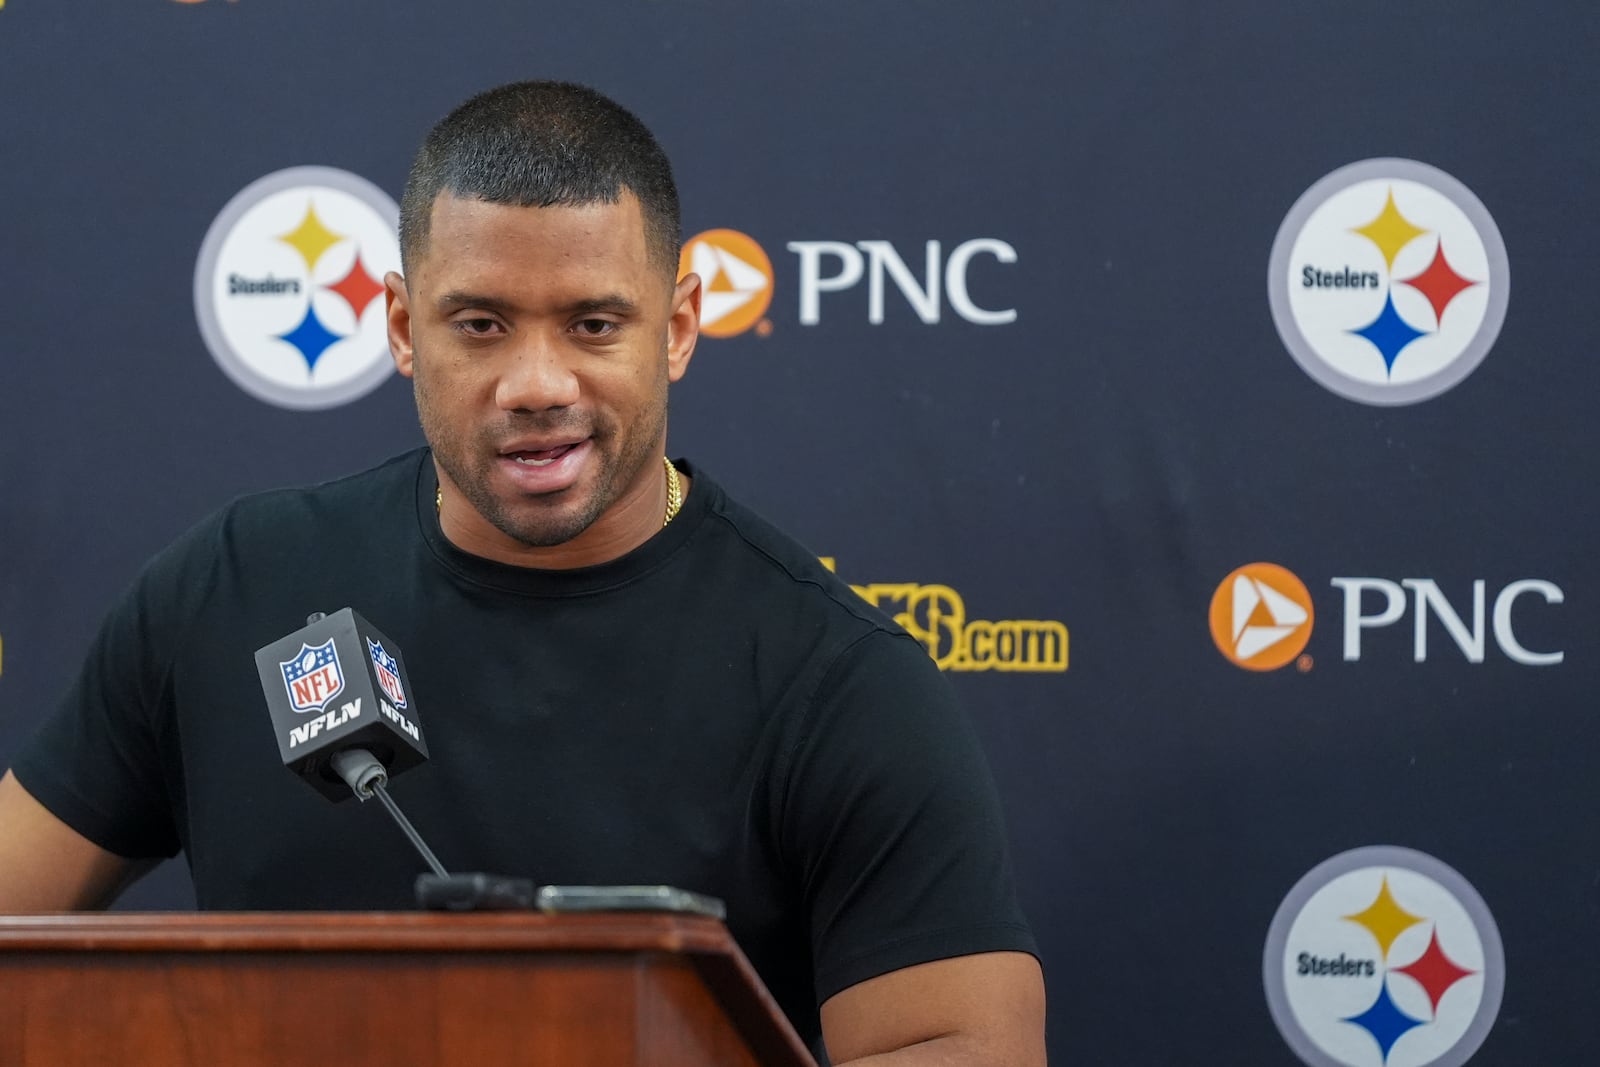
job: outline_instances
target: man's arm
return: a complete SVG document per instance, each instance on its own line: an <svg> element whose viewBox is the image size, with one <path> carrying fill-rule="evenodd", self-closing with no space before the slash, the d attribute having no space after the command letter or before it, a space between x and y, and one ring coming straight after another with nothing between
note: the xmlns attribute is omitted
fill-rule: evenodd
<svg viewBox="0 0 1600 1067"><path fill-rule="evenodd" d="M1046 1064L1044 986L1038 962L1029 954L1018 952L989 952L934 961L894 971L851 986L828 999L821 1007L822 1032L830 1057L838 1067L1042 1067Z"/></svg>
<svg viewBox="0 0 1600 1067"><path fill-rule="evenodd" d="M144 867L93 844L51 813L21 786L9 770L0 780L0 915L99 908L107 904Z"/></svg>

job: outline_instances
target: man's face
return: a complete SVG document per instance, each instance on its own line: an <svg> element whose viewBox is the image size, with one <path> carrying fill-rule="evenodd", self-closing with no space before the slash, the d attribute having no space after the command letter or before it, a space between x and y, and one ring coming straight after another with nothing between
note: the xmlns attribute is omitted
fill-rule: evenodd
<svg viewBox="0 0 1600 1067"><path fill-rule="evenodd" d="M561 567L602 562L641 543L660 523L668 384L681 378L693 349L698 319L699 283L691 277L675 287L667 271L649 257L638 201L626 191L618 203L522 208L443 194L433 204L430 231L407 279L387 277L391 345L399 372L413 379L422 429L434 452L447 498L456 492L473 506L450 514L470 551L518 562L539 562L538 549L567 546L545 560Z"/></svg>

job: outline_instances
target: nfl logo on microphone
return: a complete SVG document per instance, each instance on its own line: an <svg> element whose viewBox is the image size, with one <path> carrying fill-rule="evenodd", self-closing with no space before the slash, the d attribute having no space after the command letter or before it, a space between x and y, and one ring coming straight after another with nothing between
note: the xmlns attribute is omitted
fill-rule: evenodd
<svg viewBox="0 0 1600 1067"><path fill-rule="evenodd" d="M387 653L379 642L366 638L370 655L375 667L376 680L395 708L406 708L406 700L398 671L399 667L395 658Z"/></svg>
<svg viewBox="0 0 1600 1067"><path fill-rule="evenodd" d="M301 713L321 712L328 703L344 689L344 680L334 641L331 637L326 643L313 647L302 643L301 651L289 660L278 662L293 711Z"/></svg>

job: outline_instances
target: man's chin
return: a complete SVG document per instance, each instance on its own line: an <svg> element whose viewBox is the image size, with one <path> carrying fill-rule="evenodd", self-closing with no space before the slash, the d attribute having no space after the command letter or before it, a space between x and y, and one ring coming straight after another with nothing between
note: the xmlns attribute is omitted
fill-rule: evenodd
<svg viewBox="0 0 1600 1067"><path fill-rule="evenodd" d="M550 508L542 514L519 514L509 511L503 512L492 522L505 535L523 545L532 548L547 548L566 544L582 534L593 523L593 517L587 514L587 509L568 507Z"/></svg>
<svg viewBox="0 0 1600 1067"><path fill-rule="evenodd" d="M544 529L533 530L527 529L507 530L503 531L520 544L529 548L552 548L569 543L582 533L586 526L572 529L560 529L556 530Z"/></svg>

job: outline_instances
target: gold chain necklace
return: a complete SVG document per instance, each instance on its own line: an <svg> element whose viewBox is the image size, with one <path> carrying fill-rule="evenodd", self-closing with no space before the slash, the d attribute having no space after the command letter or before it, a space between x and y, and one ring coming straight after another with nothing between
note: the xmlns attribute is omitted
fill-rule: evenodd
<svg viewBox="0 0 1600 1067"><path fill-rule="evenodd" d="M665 513L662 525L664 527L672 521L681 509L683 501L681 479L677 469L668 458L664 456L667 490L667 500ZM436 491L436 516L442 511L442 486L437 486Z"/></svg>
<svg viewBox="0 0 1600 1067"><path fill-rule="evenodd" d="M670 523L681 509L683 501L681 482L679 472L669 459L664 456L667 485L667 500L665 514L662 525L664 527Z"/></svg>

